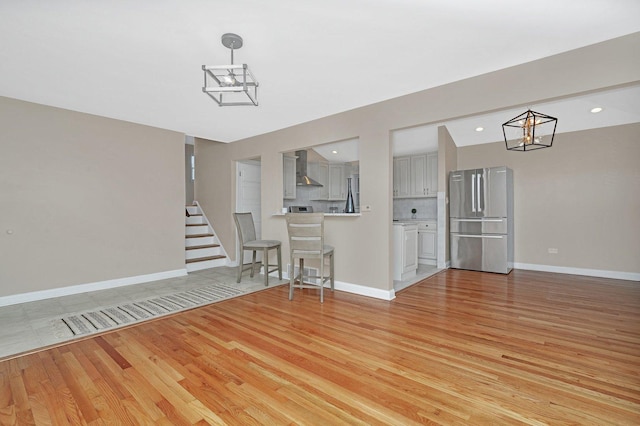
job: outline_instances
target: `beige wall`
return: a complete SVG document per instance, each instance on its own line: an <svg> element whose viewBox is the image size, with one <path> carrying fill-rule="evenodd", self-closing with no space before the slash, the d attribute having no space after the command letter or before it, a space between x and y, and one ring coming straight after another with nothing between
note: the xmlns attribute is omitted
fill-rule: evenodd
<svg viewBox="0 0 640 426"><path fill-rule="evenodd" d="M390 133L394 129L441 122L452 118L590 91L640 82L640 61L633 55L627 54L640 44L640 33L541 60L360 108L227 145L196 139L197 172L196 197L204 207L228 253L235 253L235 234L232 216L235 204L235 161L259 156L262 163L262 215L263 237L287 241L284 218L271 215L282 208L282 164L281 153L318 144L359 137L361 204L372 206L372 211L353 218L328 218L326 224L327 239L336 247L336 280L382 290L392 290L391 272L392 164ZM613 262L603 269L612 269L620 264Z"/></svg>
<svg viewBox="0 0 640 426"><path fill-rule="evenodd" d="M515 262L520 263L640 273L640 144L638 140L640 124L634 124L556 135L552 148L523 153L507 151L503 143L458 148L458 165L460 169L506 165L514 170ZM548 248L558 248L558 254L548 254Z"/></svg>
<svg viewBox="0 0 640 426"><path fill-rule="evenodd" d="M0 97L0 297L3 296L174 270L184 268L184 135L173 132L9 99ZM631 54L640 44L640 32L628 36L496 72L423 91L227 145L201 140L196 141L197 171L196 195L229 253L235 253L234 228L231 214L235 205L235 160L260 157L262 164L262 195L263 235L286 240L283 218L270 216L282 206L282 152L359 136L360 150L361 202L373 208L360 217L327 219L327 237L336 247L336 279L384 291L391 289L392 160L389 133L395 129L442 122L452 118L541 101L640 81L640 56ZM638 250L632 243L627 255L606 255L577 263L588 268L625 269ZM602 170L607 187L598 211L611 215L613 198L609 191L610 175ZM520 262L544 263L537 253L517 253ZM619 242L603 238L602 250L616 252ZM555 259L566 262L564 245Z"/></svg>
<svg viewBox="0 0 640 426"><path fill-rule="evenodd" d="M134 124L0 97L0 296L4 296L175 270L184 269L184 136L178 133Z"/></svg>

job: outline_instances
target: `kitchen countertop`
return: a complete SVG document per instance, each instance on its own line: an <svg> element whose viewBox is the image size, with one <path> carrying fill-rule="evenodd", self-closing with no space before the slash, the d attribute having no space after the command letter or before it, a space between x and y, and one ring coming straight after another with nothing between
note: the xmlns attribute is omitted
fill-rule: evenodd
<svg viewBox="0 0 640 426"><path fill-rule="evenodd" d="M362 215L359 213L326 213L325 211L324 216L327 217L359 217ZM271 216L285 216L285 213L280 212L276 212ZM318 213L320 212L315 212Z"/></svg>
<svg viewBox="0 0 640 426"><path fill-rule="evenodd" d="M437 218L424 218L420 219L394 219L393 222L396 223L411 223L430 222L437 222Z"/></svg>
<svg viewBox="0 0 640 426"><path fill-rule="evenodd" d="M393 224L393 226L402 227L415 227L417 230L418 224L418 222L412 222L398 221L394 221Z"/></svg>

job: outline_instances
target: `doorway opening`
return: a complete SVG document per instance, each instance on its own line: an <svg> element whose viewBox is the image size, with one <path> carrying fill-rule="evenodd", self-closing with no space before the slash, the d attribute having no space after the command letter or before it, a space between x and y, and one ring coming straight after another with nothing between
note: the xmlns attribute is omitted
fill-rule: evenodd
<svg viewBox="0 0 640 426"><path fill-rule="evenodd" d="M261 239L262 232L261 199L261 160L260 157L236 162L236 212L248 212L252 213L257 239ZM245 263L250 262L251 252L244 252L244 258L240 258L238 237L236 234L236 259ZM258 261L261 261L261 253L258 253Z"/></svg>

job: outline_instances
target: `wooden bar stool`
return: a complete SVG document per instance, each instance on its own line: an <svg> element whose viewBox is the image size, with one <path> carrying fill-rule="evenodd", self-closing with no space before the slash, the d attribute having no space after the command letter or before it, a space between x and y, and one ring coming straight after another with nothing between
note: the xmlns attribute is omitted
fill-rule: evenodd
<svg viewBox="0 0 640 426"><path fill-rule="evenodd" d="M234 219L236 224L240 245L237 275L237 283L240 283L242 272L249 269L251 270L250 277L253 277L256 263L257 251L261 249L263 253L264 279L265 286L268 286L268 276L270 272L278 271L279 280L282 280L281 242L277 240L257 240L252 213L234 213ZM243 263L245 249L246 250L252 251L252 262L249 266L245 267ZM268 254L271 249L277 249L277 264L269 264L269 259ZM274 269L269 270L269 267L274 267Z"/></svg>
<svg viewBox="0 0 640 426"><path fill-rule="evenodd" d="M324 244L324 213L286 213L286 219L289 238L291 273L290 271L290 280L289 299L292 300L294 288L320 288L320 300L323 304L323 291L325 282L330 280L330 289L334 292L334 247ZM319 276L305 275L304 270L304 259L320 259ZM329 259L329 274L325 275L324 263L325 259ZM299 273L295 274L295 259L299 259ZM305 283L305 279L314 281Z"/></svg>

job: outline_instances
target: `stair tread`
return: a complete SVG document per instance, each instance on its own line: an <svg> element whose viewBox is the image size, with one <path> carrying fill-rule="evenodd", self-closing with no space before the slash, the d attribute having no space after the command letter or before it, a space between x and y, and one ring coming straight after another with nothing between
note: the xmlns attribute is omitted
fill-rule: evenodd
<svg viewBox="0 0 640 426"><path fill-rule="evenodd" d="M201 234L187 235L184 237L189 238L193 238L208 237L212 237L215 235L211 233L206 233L208 234Z"/></svg>
<svg viewBox="0 0 640 426"><path fill-rule="evenodd" d="M215 248L220 247L220 244L209 244L207 245L202 245L186 247L186 250L190 250L208 248Z"/></svg>
<svg viewBox="0 0 640 426"><path fill-rule="evenodd" d="M225 258L225 256L223 255L215 255L217 256L201 257L202 258L187 259L186 261L187 265L188 263L201 262L205 261L221 259Z"/></svg>
<svg viewBox="0 0 640 426"><path fill-rule="evenodd" d="M187 226L208 226L208 224L204 223L200 223L202 224L184 224Z"/></svg>

